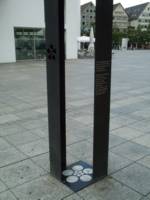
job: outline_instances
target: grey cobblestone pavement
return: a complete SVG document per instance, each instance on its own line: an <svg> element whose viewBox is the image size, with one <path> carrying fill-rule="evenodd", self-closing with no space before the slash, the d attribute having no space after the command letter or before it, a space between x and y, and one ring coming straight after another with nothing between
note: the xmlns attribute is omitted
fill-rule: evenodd
<svg viewBox="0 0 150 200"><path fill-rule="evenodd" d="M14 64L0 64L0 200L76 200L150 200L150 98L150 51L127 51L122 52L116 51L113 55L112 78L111 112L110 129L109 162L109 176L103 180L75 194L72 191L49 175L49 162L47 108L46 85L46 72L45 63L41 61L34 61L18 62ZM66 89L67 111L67 160L68 164L80 160L84 160L92 165L92 125L94 77L94 61L90 59L72 60L66 62Z"/></svg>

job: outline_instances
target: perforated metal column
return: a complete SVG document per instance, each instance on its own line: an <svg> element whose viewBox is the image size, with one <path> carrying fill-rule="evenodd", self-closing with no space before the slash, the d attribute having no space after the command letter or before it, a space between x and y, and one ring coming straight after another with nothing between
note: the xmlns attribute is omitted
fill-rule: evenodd
<svg viewBox="0 0 150 200"><path fill-rule="evenodd" d="M46 30L46 37L47 59L47 80L48 102L49 137L50 151L50 164L51 174L58 179L62 181L62 172L66 167L66 129L65 122L66 124L65 103L65 78L64 43L64 0L45 0L45 8Z"/></svg>

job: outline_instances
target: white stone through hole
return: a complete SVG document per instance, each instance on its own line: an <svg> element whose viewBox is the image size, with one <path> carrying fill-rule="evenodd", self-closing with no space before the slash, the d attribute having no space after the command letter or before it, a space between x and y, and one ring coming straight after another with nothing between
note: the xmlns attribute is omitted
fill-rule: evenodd
<svg viewBox="0 0 150 200"><path fill-rule="evenodd" d="M65 180L69 183L74 183L78 182L79 178L76 176L70 176Z"/></svg>
<svg viewBox="0 0 150 200"><path fill-rule="evenodd" d="M83 166L79 165L77 165L71 168L75 171L80 171L84 169Z"/></svg>
<svg viewBox="0 0 150 200"><path fill-rule="evenodd" d="M91 174L89 175L93 174L93 169L89 168L87 168L83 170L84 174L88 174L86 175Z"/></svg>
<svg viewBox="0 0 150 200"><path fill-rule="evenodd" d="M82 170L80 171L76 170L78 171L75 171L73 175L80 177L80 176L84 175L83 171Z"/></svg>
<svg viewBox="0 0 150 200"><path fill-rule="evenodd" d="M92 180L92 177L89 175L84 175L80 177L80 180L84 182L88 182Z"/></svg>
<svg viewBox="0 0 150 200"><path fill-rule="evenodd" d="M73 175L73 171L71 170L67 170L63 171L63 173L64 176L69 176Z"/></svg>

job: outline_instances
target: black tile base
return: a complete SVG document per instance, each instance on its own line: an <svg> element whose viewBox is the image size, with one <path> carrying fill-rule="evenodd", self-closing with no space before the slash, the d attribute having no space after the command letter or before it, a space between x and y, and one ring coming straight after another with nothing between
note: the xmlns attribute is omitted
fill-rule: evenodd
<svg viewBox="0 0 150 200"><path fill-rule="evenodd" d="M88 164L82 161L78 161L80 162L77 162L73 164L68 167L67 168L68 171L69 169L70 175L66 176L68 175L62 175L63 177L63 183L67 186L72 190L75 192L77 192L85 188L90 185L94 182L93 179L93 172L89 174L88 172L84 172L87 171L84 169L88 169L93 171L93 168ZM72 169L76 166L83 166L80 168L84 168L80 170L81 169L76 170ZM66 171L65 169L64 173Z"/></svg>

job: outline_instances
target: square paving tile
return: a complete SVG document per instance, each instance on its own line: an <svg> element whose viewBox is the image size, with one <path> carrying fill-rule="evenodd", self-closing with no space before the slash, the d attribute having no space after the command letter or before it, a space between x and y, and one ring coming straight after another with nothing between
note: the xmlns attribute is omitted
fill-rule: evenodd
<svg viewBox="0 0 150 200"><path fill-rule="evenodd" d="M114 178L123 183L127 185L131 188L132 188L138 192L139 192L144 195L148 195L146 194L150 193L150 169L147 168L141 165L135 164L132 165L112 175Z"/></svg>
<svg viewBox="0 0 150 200"><path fill-rule="evenodd" d="M0 125L0 136L12 135L13 134L21 132L25 132L26 129L22 127L18 124L14 123L12 123L8 124Z"/></svg>
<svg viewBox="0 0 150 200"><path fill-rule="evenodd" d="M13 194L9 191L5 191L7 192L0 193L0 200L17 200Z"/></svg>
<svg viewBox="0 0 150 200"><path fill-rule="evenodd" d="M150 168L150 156L147 156L137 161L137 163L139 163L149 168Z"/></svg>
<svg viewBox="0 0 150 200"><path fill-rule="evenodd" d="M65 197L72 194L72 191L70 190L64 185L59 182L50 176L45 176L38 179L20 186L12 190L17 198L21 199L22 200L36 200L40 199L49 200L60 200Z"/></svg>
<svg viewBox="0 0 150 200"><path fill-rule="evenodd" d="M131 164L132 162L133 164L133 161L126 159L128 158L123 158L123 157L110 152L109 153L109 158L108 169L108 173L111 174Z"/></svg>
<svg viewBox="0 0 150 200"><path fill-rule="evenodd" d="M0 124L3 124L17 121L18 120L20 119L15 115L13 114L6 114L8 115L4 115L0 116Z"/></svg>
<svg viewBox="0 0 150 200"><path fill-rule="evenodd" d="M26 182L31 181L36 178L41 176L41 175L45 174L45 171L41 168L36 165L30 160L26 160L6 167L0 169L0 177L3 182L10 188L21 185L22 184Z"/></svg>
<svg viewBox="0 0 150 200"><path fill-rule="evenodd" d="M73 195L72 195L68 197L61 199L64 200L85 200L76 194Z"/></svg>
<svg viewBox="0 0 150 200"><path fill-rule="evenodd" d="M31 158L36 164L48 172L50 172L50 162L49 153L45 153L47 154L44 154Z"/></svg>
<svg viewBox="0 0 150 200"><path fill-rule="evenodd" d="M129 142L127 142L111 149L112 152L116 154L120 155L129 159L135 161L149 154L150 154L150 149L141 145L135 143Z"/></svg>
<svg viewBox="0 0 150 200"><path fill-rule="evenodd" d="M128 127L125 127L117 129L113 131L112 130L112 134L118 136L127 140L131 140L132 139L140 136L144 134L144 133L135 129Z"/></svg>
<svg viewBox="0 0 150 200"><path fill-rule="evenodd" d="M30 132L42 138L45 138L43 137L48 138L48 131L47 127L45 127L41 128L43 127L36 129L32 129Z"/></svg>
<svg viewBox="0 0 150 200"><path fill-rule="evenodd" d="M21 151L28 156L32 157L38 155L49 152L48 141L47 139L47 141L43 139L39 139L41 140L37 140L33 142L27 144L21 145L18 146L18 147L20 150Z"/></svg>
<svg viewBox="0 0 150 200"><path fill-rule="evenodd" d="M117 146L122 143L126 142L127 140L124 139L118 136L111 134L110 133L109 142L109 148L111 148Z"/></svg>
<svg viewBox="0 0 150 200"><path fill-rule="evenodd" d="M150 198L146 197L141 198L143 199L139 199L142 200L150 200Z"/></svg>
<svg viewBox="0 0 150 200"><path fill-rule="evenodd" d="M80 196L87 200L140 200L141 196L137 193L124 185L118 182L111 178L107 178L87 188L80 192L79 193Z"/></svg>
<svg viewBox="0 0 150 200"><path fill-rule="evenodd" d="M146 134L142 136L133 140L133 142L138 143L139 144L150 148L150 134Z"/></svg>
<svg viewBox="0 0 150 200"><path fill-rule="evenodd" d="M2 138L0 138L0 151L2 151L12 147L7 141Z"/></svg>
<svg viewBox="0 0 150 200"><path fill-rule="evenodd" d="M2 192L8 189L6 186L5 184L4 186L4 183L0 181L0 192Z"/></svg>
<svg viewBox="0 0 150 200"><path fill-rule="evenodd" d="M5 139L10 143L11 143L16 146L32 142L33 141L40 139L41 138L37 135L33 134L32 133L28 131L29 132L25 131L27 132L22 132L7 136L5 136Z"/></svg>
<svg viewBox="0 0 150 200"><path fill-rule="evenodd" d="M82 141L71 145L67 147L67 151L71 154L80 159L83 161L88 158L92 158L93 154L93 148L92 143L91 143L86 140L84 141Z"/></svg>
<svg viewBox="0 0 150 200"><path fill-rule="evenodd" d="M149 120L143 120L138 122L137 122L129 125L129 126L141 131L145 133L150 133L150 127Z"/></svg>
<svg viewBox="0 0 150 200"><path fill-rule="evenodd" d="M9 148L5 150L1 151L0 152L0 167L3 167L10 164L23 160L27 158L27 156L22 153L14 148L12 147L13 148Z"/></svg>

